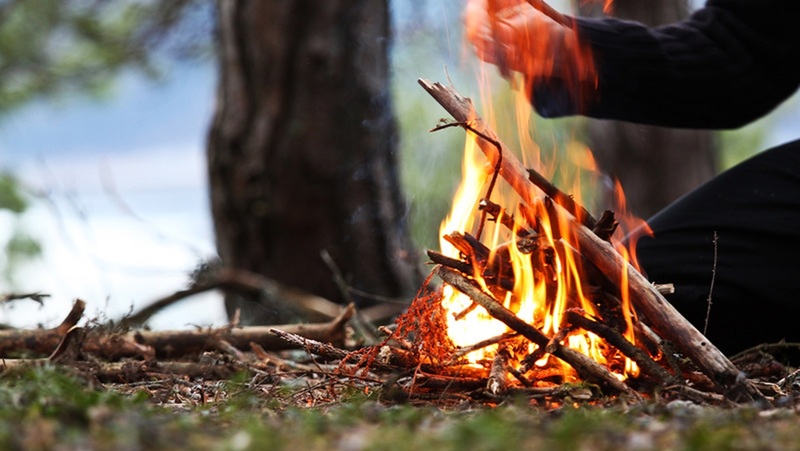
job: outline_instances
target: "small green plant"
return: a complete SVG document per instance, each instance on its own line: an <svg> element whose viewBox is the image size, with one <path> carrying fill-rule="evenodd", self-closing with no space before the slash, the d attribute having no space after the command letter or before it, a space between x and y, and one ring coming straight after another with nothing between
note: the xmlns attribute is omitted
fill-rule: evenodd
<svg viewBox="0 0 800 451"><path fill-rule="evenodd" d="M22 189L22 185L16 177L9 173L0 171L0 220L5 219L10 224L8 236L0 236L0 240L5 239L3 250L4 260L0 260L0 271L4 283L13 288L15 271L24 263L40 255L42 251L40 244L37 240L25 232L22 218L29 206L29 202Z"/></svg>

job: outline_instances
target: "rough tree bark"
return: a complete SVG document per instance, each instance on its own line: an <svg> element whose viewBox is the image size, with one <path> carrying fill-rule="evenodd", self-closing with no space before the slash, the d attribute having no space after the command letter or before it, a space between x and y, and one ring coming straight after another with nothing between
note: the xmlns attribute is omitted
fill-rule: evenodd
<svg viewBox="0 0 800 451"><path fill-rule="evenodd" d="M622 183L629 206L636 215L647 218L693 188L712 177L716 171L715 145L712 133L704 130L673 129L611 121L591 120L589 124L589 142L601 169ZM613 15L620 18L635 20L651 26L679 21L687 16L689 10L686 0L614 0L612 5ZM585 15L599 15L598 2L582 2L581 13Z"/></svg>
<svg viewBox="0 0 800 451"><path fill-rule="evenodd" d="M212 209L219 255L225 265L260 273L283 283L335 301L344 300L329 268L322 262L320 251L328 251L351 286L367 293L395 297L413 293L418 279L406 234L404 204L399 187L396 160L396 131L389 89L389 17L387 0L270 1L222 0L217 1L220 69L216 109L207 144ZM280 307L280 300L225 299L229 313L236 307L242 307L244 321L260 323L290 322ZM355 295L356 303L367 304L368 299Z"/></svg>

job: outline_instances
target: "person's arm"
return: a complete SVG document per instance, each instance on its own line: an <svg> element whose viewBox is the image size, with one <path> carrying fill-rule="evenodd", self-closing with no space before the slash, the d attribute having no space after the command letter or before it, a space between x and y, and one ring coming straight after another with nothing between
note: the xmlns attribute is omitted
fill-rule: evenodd
<svg viewBox="0 0 800 451"><path fill-rule="evenodd" d="M638 23L611 19L576 19L578 35L591 47L597 71L597 91L584 100L576 98L577 89L556 77L547 77L534 82L531 99L539 113L548 118L580 113L592 117L677 127L706 128L731 128L743 125L767 113L795 91L800 83L800 33L795 29L800 2L769 0L735 1L712 1L684 22L652 29Z"/></svg>

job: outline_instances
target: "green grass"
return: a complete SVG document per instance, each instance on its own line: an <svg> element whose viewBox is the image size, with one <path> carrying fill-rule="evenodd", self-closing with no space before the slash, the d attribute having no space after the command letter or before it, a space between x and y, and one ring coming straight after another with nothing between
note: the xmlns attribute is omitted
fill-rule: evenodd
<svg viewBox="0 0 800 451"><path fill-rule="evenodd" d="M466 398L460 406L443 409L430 402L422 406L383 404L378 393L366 394L354 389L341 395L337 401L310 408L286 402L300 387L284 387L271 391L243 376L219 385L224 395L218 401L191 405L173 404L141 387L118 386L115 391L91 381L91 377L72 375L62 368L46 367L6 372L0 376L0 449L209 449L232 450L261 449L350 450L590 450L645 449L717 450L732 449L800 449L800 418L790 409L759 411L752 408L720 409L679 402L633 406L617 405L602 407L572 405L548 410L524 400L509 401L490 409ZM173 388L191 384L176 384Z"/></svg>

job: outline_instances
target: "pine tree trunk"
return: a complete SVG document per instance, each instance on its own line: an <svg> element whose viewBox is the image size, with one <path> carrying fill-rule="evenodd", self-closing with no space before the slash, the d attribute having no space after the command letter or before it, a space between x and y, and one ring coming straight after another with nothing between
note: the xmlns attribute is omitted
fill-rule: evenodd
<svg viewBox="0 0 800 451"><path fill-rule="evenodd" d="M396 160L396 131L389 89L389 16L387 0L269 1L218 0L220 76L216 110L208 139L208 159L212 209L219 255L225 265L257 272L284 284L339 302L344 300L320 254L323 250L329 253L352 287L372 294L397 297L413 293L418 279L406 235L404 205L399 186ZM226 297L227 310L242 306L246 322L270 323L290 321L278 300L239 299ZM370 301L354 296L362 305Z"/></svg>
<svg viewBox="0 0 800 451"><path fill-rule="evenodd" d="M715 175L716 155L712 132L701 130L672 129L618 122L593 120L589 122L590 145L601 169L621 182L630 208L636 215L647 218L682 195ZM679 21L688 15L686 0L614 0L612 5L614 17L635 20L651 26ZM587 15L598 13L585 6L580 12ZM596 7L598 2L589 2Z"/></svg>

